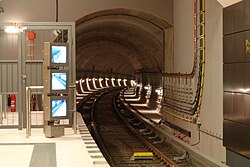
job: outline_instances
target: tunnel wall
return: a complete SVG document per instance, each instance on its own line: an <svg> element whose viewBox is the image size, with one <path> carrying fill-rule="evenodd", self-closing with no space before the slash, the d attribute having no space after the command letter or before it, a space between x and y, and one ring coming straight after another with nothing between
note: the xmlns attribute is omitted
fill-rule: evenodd
<svg viewBox="0 0 250 167"><path fill-rule="evenodd" d="M80 18L84 16L97 11L115 8L125 8L143 11L147 12L152 13L166 20L171 23L173 23L173 0L145 0L141 1L129 0L107 0L103 1L97 0L75 0L71 1L67 0L59 0L59 21L75 21ZM55 1L51 0L36 1L35 4L33 0L18 1L16 0L5 0L0 2L0 6L3 6L5 13L0 15L0 22L21 21L38 22L47 21L45 22L55 21Z"/></svg>
<svg viewBox="0 0 250 167"><path fill-rule="evenodd" d="M223 92L222 69L222 14L223 8L216 0L205 1L205 48L206 46L205 55L205 76L204 91L201 109L201 122L200 143L199 140L197 126L193 124L185 122L175 118L167 118L172 122L191 131L193 136L191 140L189 141L191 145L193 144L197 144L195 147L205 153L221 161L225 161L225 149L222 144L223 128ZM174 0L174 71L187 73L191 72L193 65L193 0ZM184 11L186 12L179 12Z"/></svg>

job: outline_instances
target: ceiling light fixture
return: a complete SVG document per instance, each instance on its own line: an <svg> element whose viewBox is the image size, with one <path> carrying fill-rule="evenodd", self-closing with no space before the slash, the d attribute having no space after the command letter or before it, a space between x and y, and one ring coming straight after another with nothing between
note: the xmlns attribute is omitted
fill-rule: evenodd
<svg viewBox="0 0 250 167"><path fill-rule="evenodd" d="M7 26L5 29L6 34L7 33L11 33L14 34L15 33L24 32L22 31L27 29L27 27L21 27L11 26Z"/></svg>
<svg viewBox="0 0 250 167"><path fill-rule="evenodd" d="M8 33L13 33L11 34L15 33L18 33L20 30L16 27L12 26L8 26L5 28L5 32Z"/></svg>

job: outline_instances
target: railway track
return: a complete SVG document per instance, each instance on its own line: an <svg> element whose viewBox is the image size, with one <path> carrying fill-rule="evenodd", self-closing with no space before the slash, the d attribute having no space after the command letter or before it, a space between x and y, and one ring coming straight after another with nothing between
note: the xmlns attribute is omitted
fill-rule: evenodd
<svg viewBox="0 0 250 167"><path fill-rule="evenodd" d="M190 167L209 166L198 161L194 161L187 152L179 152L170 144L165 141L165 137L154 129L141 120L123 105L118 95L121 89L115 89L107 91L97 92L82 103L78 110L82 113L83 118L89 130L111 167L174 167L172 166L179 167ZM154 156L151 158L133 159L133 154L136 152L152 152Z"/></svg>
<svg viewBox="0 0 250 167"><path fill-rule="evenodd" d="M133 152L149 152L152 150L140 140L134 133L130 131L120 118L116 112L112 104L114 96L121 90L116 90L112 92L104 95L100 98L95 106L93 115L94 125L96 130L95 134L98 135L97 143L104 149L102 149L105 153L105 156L108 160L111 166L122 167L133 167L137 166L152 167L161 167L168 166L157 156L150 160L132 160Z"/></svg>

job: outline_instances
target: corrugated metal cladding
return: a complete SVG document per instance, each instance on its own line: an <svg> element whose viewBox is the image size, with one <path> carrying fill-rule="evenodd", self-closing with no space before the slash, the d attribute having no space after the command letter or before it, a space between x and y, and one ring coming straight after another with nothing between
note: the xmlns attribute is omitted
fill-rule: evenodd
<svg viewBox="0 0 250 167"><path fill-rule="evenodd" d="M7 34L2 30L0 30L0 92L3 93L10 93L17 92L18 90L18 44L17 46L18 35L14 34Z"/></svg>
<svg viewBox="0 0 250 167"><path fill-rule="evenodd" d="M30 63L26 63L26 73L27 79L26 84L29 85L35 86L39 85L43 85L42 73L43 63L41 62L34 62Z"/></svg>
<svg viewBox="0 0 250 167"><path fill-rule="evenodd" d="M11 93L18 92L18 63L0 63L0 92L5 93Z"/></svg>
<svg viewBox="0 0 250 167"><path fill-rule="evenodd" d="M224 118L223 127L224 137L223 142L227 149L235 151L250 158L250 113L250 0L245 0L224 9L224 44L223 48L224 54L223 59L224 89L223 108Z"/></svg>

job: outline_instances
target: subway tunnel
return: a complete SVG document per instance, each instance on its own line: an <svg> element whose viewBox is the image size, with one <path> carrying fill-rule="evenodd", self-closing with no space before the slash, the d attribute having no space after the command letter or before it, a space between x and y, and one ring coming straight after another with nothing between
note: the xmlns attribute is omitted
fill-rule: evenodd
<svg viewBox="0 0 250 167"><path fill-rule="evenodd" d="M237 166L240 161L242 166L249 164L249 135L245 133L249 127L249 114L247 102L249 98L247 85L243 81L243 74L247 78L247 65L239 67L238 57L234 57L232 50L235 46L247 55L249 51L249 38L244 41L243 37L249 37L246 32L249 26L248 17L249 2L245 0L241 1L237 0L213 0L205 1L205 9L195 13L194 0L159 0L155 2L148 0L143 2L130 0L123 1L115 0L100 1L96 0L76 0L71 2L64 0L59 0L59 22L55 22L54 1L47 0L26 5L30 0L23 2L0 0L0 48L0 75L0 94L3 98L4 104L9 94L17 94L17 113L6 112L10 115L6 120L3 116L0 120L4 122L0 127L25 128L26 117L25 112L25 86L41 85L45 75L41 73L43 62L43 42L67 42L72 50L69 69L70 77L70 112L72 112L75 104L79 104L81 99L85 98L87 92L98 90L103 87L118 87L119 82L125 87L125 79L135 81L134 85L147 105L153 108L163 118L156 121L155 127L160 126L172 140L185 146L189 153L196 153L197 157L201 156L204 161L212 161L219 166L229 165ZM21 26L29 28L18 34L5 34L4 29L6 25L11 25L13 20L20 20ZM35 32L36 36L34 43L36 55L34 61L29 57L30 45L26 38L26 32ZM62 41L55 35L54 31L66 33ZM145 115L154 120L154 114L149 111ZM42 108L42 96L39 95L39 108ZM196 19L197 15L204 16L204 20ZM120 93L129 97L129 92L124 91ZM139 108L143 110L145 106L137 104ZM74 92L78 103L74 103ZM73 117L70 117L69 124L72 124ZM237 85L237 89L227 89ZM36 117L42 114L37 112ZM77 91L71 91L76 87ZM50 22L44 24L39 22Z"/></svg>
<svg viewBox="0 0 250 167"><path fill-rule="evenodd" d="M76 25L76 63L77 71L78 73L86 71L115 73L117 74L135 76L135 74L146 73L162 73L164 66L163 62L165 55L165 33L165 29L172 27L169 23L148 13L123 9L115 9L111 10L106 10L94 13L77 20Z"/></svg>

